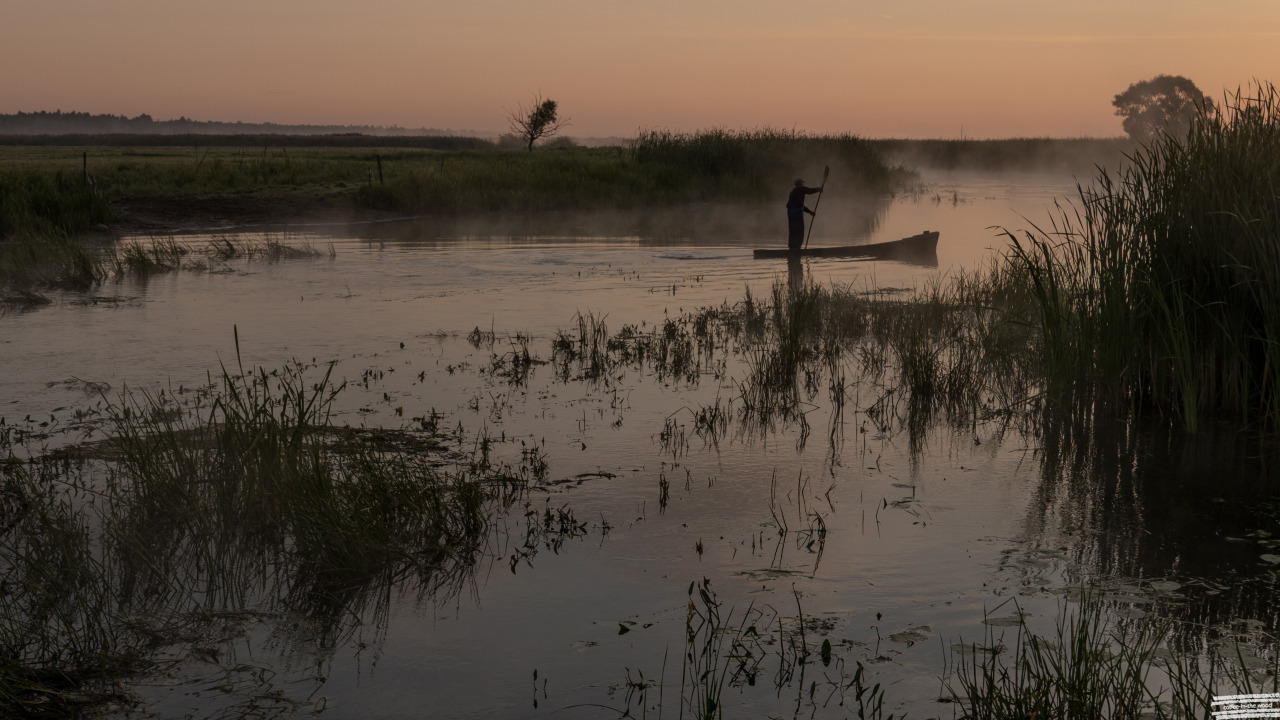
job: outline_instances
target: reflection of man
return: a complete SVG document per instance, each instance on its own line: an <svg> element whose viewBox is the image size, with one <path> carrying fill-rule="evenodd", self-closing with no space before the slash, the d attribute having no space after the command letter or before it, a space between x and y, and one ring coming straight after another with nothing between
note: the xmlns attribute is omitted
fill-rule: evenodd
<svg viewBox="0 0 1280 720"><path fill-rule="evenodd" d="M787 258L788 268L788 288L793 293L799 291L804 286L804 270L802 256L798 253L789 253Z"/></svg>
<svg viewBox="0 0 1280 720"><path fill-rule="evenodd" d="M803 215L807 211L811 216L814 212L805 206L805 196L809 194L818 193L823 189L805 187L803 179L796 179L794 189L790 192L787 204L787 212L789 229L788 248L793 250L802 248L805 232Z"/></svg>

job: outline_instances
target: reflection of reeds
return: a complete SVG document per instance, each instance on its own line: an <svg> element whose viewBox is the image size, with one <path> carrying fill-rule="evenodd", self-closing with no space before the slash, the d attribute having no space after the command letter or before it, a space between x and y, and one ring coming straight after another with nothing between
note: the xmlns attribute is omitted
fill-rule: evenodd
<svg viewBox="0 0 1280 720"><path fill-rule="evenodd" d="M171 394L126 394L111 406L109 437L80 468L50 457L23 463L12 455L0 467L0 648L0 710L22 712L48 704L65 709L103 698L94 682L105 683L146 660L151 649L179 637L199 636L207 620L222 612L266 612L306 618L313 642L332 648L369 617L384 618L395 590L412 595L448 594L460 589L487 548L494 519L546 471L545 459L535 450L524 453L528 467L513 468L490 461L487 445L470 458L441 466L440 439L410 435L350 441L348 429L333 426L328 411L341 387L295 363L275 371L228 371L193 405L183 405ZM565 507L527 529L524 556L531 556L544 538L554 550L556 538L586 532Z"/></svg>

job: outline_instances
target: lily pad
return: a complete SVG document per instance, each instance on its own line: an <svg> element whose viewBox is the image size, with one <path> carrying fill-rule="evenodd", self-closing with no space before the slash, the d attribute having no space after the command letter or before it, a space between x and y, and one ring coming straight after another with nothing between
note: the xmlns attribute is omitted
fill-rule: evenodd
<svg viewBox="0 0 1280 720"><path fill-rule="evenodd" d="M1261 554L1260 559L1267 563L1274 564L1280 563L1280 555L1272 554Z"/></svg>
<svg viewBox="0 0 1280 720"><path fill-rule="evenodd" d="M1164 580L1159 581L1150 582L1150 587L1155 591L1159 593L1171 593L1182 587L1180 583Z"/></svg>

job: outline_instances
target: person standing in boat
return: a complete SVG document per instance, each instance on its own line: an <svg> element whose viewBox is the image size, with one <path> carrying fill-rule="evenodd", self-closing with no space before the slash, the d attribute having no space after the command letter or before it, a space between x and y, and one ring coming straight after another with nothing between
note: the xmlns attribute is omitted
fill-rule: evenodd
<svg viewBox="0 0 1280 720"><path fill-rule="evenodd" d="M787 211L789 231L788 248L793 250L802 248L805 230L804 213L814 214L813 210L805 206L805 195L822 192L822 188L814 188L806 187L803 179L797 179L793 189L790 193L786 207Z"/></svg>

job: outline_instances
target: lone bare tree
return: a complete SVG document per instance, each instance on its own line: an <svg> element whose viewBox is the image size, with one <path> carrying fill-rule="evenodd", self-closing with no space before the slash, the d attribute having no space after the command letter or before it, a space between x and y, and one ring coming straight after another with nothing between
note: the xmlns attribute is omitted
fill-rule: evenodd
<svg viewBox="0 0 1280 720"><path fill-rule="evenodd" d="M1123 127L1130 137L1140 141L1150 139L1163 132L1175 137L1185 138L1190 128L1192 119L1207 101L1206 97L1191 80L1183 76L1158 75L1154 78L1134 83L1124 92L1116 95L1112 103L1116 109L1115 114L1124 117Z"/></svg>
<svg viewBox="0 0 1280 720"><path fill-rule="evenodd" d="M553 136L570 123L568 118L561 118L558 113L558 106L556 101L549 99L544 100L540 94L534 94L530 105L521 104L508 114L509 125L512 132L526 143L527 149L531 152L535 142L541 138Z"/></svg>

